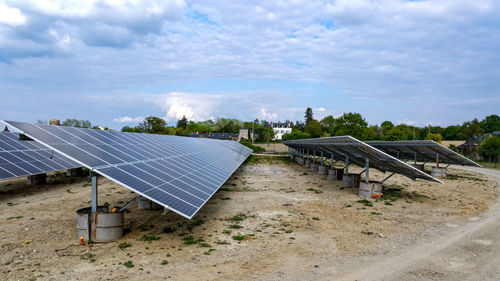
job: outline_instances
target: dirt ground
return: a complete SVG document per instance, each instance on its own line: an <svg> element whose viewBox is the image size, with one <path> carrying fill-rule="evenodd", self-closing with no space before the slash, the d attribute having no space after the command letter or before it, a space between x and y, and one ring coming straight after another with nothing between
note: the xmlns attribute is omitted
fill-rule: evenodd
<svg viewBox="0 0 500 281"><path fill-rule="evenodd" d="M25 185L25 178L0 182L0 280L135 280L145 278L156 280L334 280L378 257L385 257L435 235L440 235L448 227L453 227L486 211L493 204L499 193L497 182L477 173L448 169L449 177L441 184L395 176L388 180L384 189L385 199L371 202L358 202L357 189L340 189L340 182L328 180L283 157L253 157L239 169L190 222L171 211L162 217L161 211L138 210L134 203L125 215L126 233L121 241L79 247L76 226L76 209L90 206L90 186L85 177L70 184L62 174L52 174L50 181L57 180L57 184L32 187ZM136 196L128 190L105 179L101 179L99 189L100 203L107 202L112 205L122 205ZM383 179L383 173L369 171L373 179ZM351 168L352 173L362 168Z"/></svg>

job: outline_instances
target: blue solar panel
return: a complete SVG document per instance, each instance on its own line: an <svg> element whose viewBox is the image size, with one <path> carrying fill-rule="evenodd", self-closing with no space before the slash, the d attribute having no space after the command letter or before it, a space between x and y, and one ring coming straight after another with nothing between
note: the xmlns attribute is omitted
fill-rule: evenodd
<svg viewBox="0 0 500 281"><path fill-rule="evenodd" d="M195 214L244 161L250 155L252 150L235 142L210 139L160 135L115 132L68 127L34 124L9 121L3 121L8 125L18 129L31 138L106 177L134 191L151 200L188 218L192 218Z"/></svg>
<svg viewBox="0 0 500 281"><path fill-rule="evenodd" d="M8 132L0 132L0 180L18 177L38 174L67 169L77 168L82 166L71 160L35 141L25 140L19 140L19 134Z"/></svg>

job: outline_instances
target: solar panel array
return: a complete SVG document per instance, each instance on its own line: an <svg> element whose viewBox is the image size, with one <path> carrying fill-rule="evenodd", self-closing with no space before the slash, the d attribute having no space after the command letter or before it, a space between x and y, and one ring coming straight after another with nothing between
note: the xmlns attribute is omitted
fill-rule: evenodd
<svg viewBox="0 0 500 281"><path fill-rule="evenodd" d="M19 140L19 134L2 131L0 134L0 180L45 173L55 171L81 167L82 166L56 152L54 152L41 144L34 141L24 140Z"/></svg>
<svg viewBox="0 0 500 281"><path fill-rule="evenodd" d="M78 128L5 121L3 122L21 131L26 135L53 149L100 174L126 187L155 202L188 218L192 218L197 212L244 161L251 154L252 150L236 142L199 138L106 131Z"/></svg>
<svg viewBox="0 0 500 281"><path fill-rule="evenodd" d="M284 144L294 149L302 149L309 150L311 154L315 150L317 155L322 152L325 157L330 157L333 153L333 159L338 160L345 161L347 155L349 158L349 162L364 167L368 157L370 168L374 168L384 173L388 171L404 175L412 179L420 178L431 181L442 182L437 179L403 162L392 156L350 136L338 136L332 137L309 139L305 139L285 141Z"/></svg>
<svg viewBox="0 0 500 281"><path fill-rule="evenodd" d="M436 142L431 140L415 140L413 141L371 141L366 143L372 146L398 158L408 160L413 160L425 162L435 162L439 158L439 163L475 166L481 166L473 161L456 152L455 152Z"/></svg>

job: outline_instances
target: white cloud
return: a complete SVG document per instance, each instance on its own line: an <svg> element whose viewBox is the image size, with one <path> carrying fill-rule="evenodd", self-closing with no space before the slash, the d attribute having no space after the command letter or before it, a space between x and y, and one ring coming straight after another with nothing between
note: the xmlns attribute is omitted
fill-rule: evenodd
<svg viewBox="0 0 500 281"><path fill-rule="evenodd" d="M275 121L278 120L278 114L276 113L266 112L268 111L264 108L261 108L260 111L262 119L271 121Z"/></svg>
<svg viewBox="0 0 500 281"><path fill-rule="evenodd" d="M123 116L121 117L120 117L113 119L113 122L124 123L141 122L144 120L144 117L135 117Z"/></svg>
<svg viewBox="0 0 500 281"><path fill-rule="evenodd" d="M165 119L170 120L174 120L181 119L184 115L188 120L199 121L203 121L212 118L214 114L217 114L218 107L229 97L227 96L192 93L174 92L155 98L157 104L166 112Z"/></svg>
<svg viewBox="0 0 500 281"><path fill-rule="evenodd" d="M413 126L413 125L417 125L417 122L412 120L410 120L406 118L403 119L396 122L396 125L403 124Z"/></svg>
<svg viewBox="0 0 500 281"><path fill-rule="evenodd" d="M17 8L12 8L2 3L0 3L0 24L2 23L10 25L20 25L25 23L26 19L22 12Z"/></svg>

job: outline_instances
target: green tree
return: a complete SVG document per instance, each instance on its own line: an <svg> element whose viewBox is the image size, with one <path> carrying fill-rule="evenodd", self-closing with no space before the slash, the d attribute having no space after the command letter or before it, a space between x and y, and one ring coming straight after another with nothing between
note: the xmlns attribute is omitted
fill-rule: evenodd
<svg viewBox="0 0 500 281"><path fill-rule="evenodd" d="M313 121L313 112L311 108L309 107L308 107L305 112L305 117L304 115L305 121L306 126L312 119Z"/></svg>
<svg viewBox="0 0 500 281"><path fill-rule="evenodd" d="M146 118L145 119L145 120L136 127L138 131L142 133L159 134L167 134L168 132L167 128L167 124L165 120L161 118L157 117L150 116Z"/></svg>
<svg viewBox="0 0 500 281"><path fill-rule="evenodd" d="M141 132L136 128L138 127L133 127L125 126L120 130L123 132L132 132L137 133Z"/></svg>
<svg viewBox="0 0 500 281"><path fill-rule="evenodd" d="M318 121L313 119L314 120L310 120L306 125L304 129L304 132L309 134L311 137L315 138L320 137L323 133L323 131L319 122Z"/></svg>
<svg viewBox="0 0 500 281"><path fill-rule="evenodd" d="M304 130L305 124L304 122L296 121L295 125L292 127L301 131L303 131Z"/></svg>
<svg viewBox="0 0 500 281"><path fill-rule="evenodd" d="M462 133L462 127L458 125L452 125L447 127L446 127L443 131L442 135L444 140L463 140L464 138L463 134Z"/></svg>
<svg viewBox="0 0 500 281"><path fill-rule="evenodd" d="M323 130L327 132L331 135L334 135L335 121L336 121L334 117L331 115L324 117L320 122L320 124Z"/></svg>
<svg viewBox="0 0 500 281"><path fill-rule="evenodd" d="M353 137L358 139L362 139L366 128L368 124L362 116L358 113L344 113L343 115L336 119L334 131L336 136L343 135L349 135Z"/></svg>
<svg viewBox="0 0 500 281"><path fill-rule="evenodd" d="M195 133L199 131L199 125L196 123L192 121L191 121L186 125L185 132L188 133Z"/></svg>
<svg viewBox="0 0 500 281"><path fill-rule="evenodd" d="M484 120L481 121L481 126L484 132L487 133L491 133L495 131L500 131L500 116L494 114L492 115L486 116Z"/></svg>
<svg viewBox="0 0 500 281"><path fill-rule="evenodd" d="M90 121L86 120L71 119L67 119L60 124L63 126L75 127L82 128L90 128L91 126L91 125Z"/></svg>
<svg viewBox="0 0 500 281"><path fill-rule="evenodd" d="M428 133L426 137L426 140L432 140L436 142L441 143L443 138L441 134L437 133L436 134L432 133Z"/></svg>
<svg viewBox="0 0 500 281"><path fill-rule="evenodd" d="M183 115L183 117L179 120L178 120L176 129L177 128L183 128L181 129L185 130L188 124L188 121L185 115Z"/></svg>
<svg viewBox="0 0 500 281"><path fill-rule="evenodd" d="M405 128L401 126L396 126L389 130L383 137L384 140L389 141L395 141L408 140L410 136L409 135L407 130L405 130Z"/></svg>
<svg viewBox="0 0 500 281"><path fill-rule="evenodd" d="M391 121L385 121L383 122L382 122L380 126L381 130L381 134L384 135L395 126L394 125Z"/></svg>
<svg viewBox="0 0 500 281"><path fill-rule="evenodd" d="M500 154L500 136L494 136L492 135L487 138L481 143L479 147L479 151L483 157L484 157L490 161L492 161L497 162Z"/></svg>
<svg viewBox="0 0 500 281"><path fill-rule="evenodd" d="M475 119L471 121L464 122L462 126L462 131L466 139L468 140L474 137L479 136L482 132L482 130L480 122L476 119Z"/></svg>

